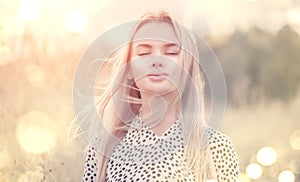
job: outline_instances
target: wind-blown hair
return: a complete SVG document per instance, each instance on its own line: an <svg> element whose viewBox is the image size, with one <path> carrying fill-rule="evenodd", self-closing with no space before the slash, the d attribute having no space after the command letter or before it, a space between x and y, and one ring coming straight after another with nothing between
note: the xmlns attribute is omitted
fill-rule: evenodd
<svg viewBox="0 0 300 182"><path fill-rule="evenodd" d="M211 179L217 179L209 147L202 142L206 141L204 129L206 125L205 120L204 93L204 83L202 71L199 62L199 57L196 39L193 33L177 23L172 17L165 12L161 12L157 14L147 14L140 19L129 39L129 44L117 50L105 60L99 73L99 81L96 88L97 96L95 96L95 102L101 123L111 135L108 136L101 133L103 131L94 131L95 127L90 127L91 131L84 131L92 136L96 136L102 140L97 145L104 148L105 153L98 153L98 177L99 181L105 181L105 174L109 158L107 154L111 154L117 143L111 141L120 140L125 136L131 120L138 114L141 107L141 98L139 90L133 80L128 78L129 64L131 57L130 52L134 36L140 27L150 22L166 22L172 26L176 36L179 41L181 48L179 55L179 60L183 60L181 64L183 72L181 75L181 84L178 89L180 99L174 98L175 101L181 101L177 103L179 116L184 125L184 133L186 141L185 146L185 154L187 161L187 168L193 171L196 181L201 182Z"/></svg>

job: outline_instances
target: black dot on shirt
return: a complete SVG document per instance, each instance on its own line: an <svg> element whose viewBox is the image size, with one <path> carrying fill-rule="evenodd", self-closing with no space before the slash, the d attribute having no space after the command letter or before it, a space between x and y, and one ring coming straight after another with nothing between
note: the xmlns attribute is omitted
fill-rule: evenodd
<svg viewBox="0 0 300 182"><path fill-rule="evenodd" d="M193 173L186 170L186 159L184 153L184 145L181 127L175 125L163 135L170 136L171 137L161 138L157 138L152 132L145 130L130 130L116 148L112 154L113 158L109 160L106 173L106 181L156 181L172 181L172 179L179 179L176 181L194 181ZM219 181L234 181L239 174L239 167L233 145L228 137L210 128L206 128L205 131L208 139L213 161L215 165L216 170ZM83 182L91 182L97 178L96 174L98 170L97 164L97 160L95 156L96 148L92 147L87 152L87 156L84 168Z"/></svg>

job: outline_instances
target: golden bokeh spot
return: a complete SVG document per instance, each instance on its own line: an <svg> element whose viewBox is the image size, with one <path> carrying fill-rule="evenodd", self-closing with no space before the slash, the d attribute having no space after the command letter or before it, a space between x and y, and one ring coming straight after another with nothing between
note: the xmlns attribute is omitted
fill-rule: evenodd
<svg viewBox="0 0 300 182"><path fill-rule="evenodd" d="M258 179L262 176L263 170L261 166L255 163L252 163L248 165L246 169L246 172L249 178L254 179Z"/></svg>
<svg viewBox="0 0 300 182"><path fill-rule="evenodd" d="M20 145L26 152L33 154L39 154L44 153L48 151L55 145L56 141L56 135L54 127L54 122L52 118L45 113L40 111L30 111L24 115L20 118L17 126L17 138Z"/></svg>
<svg viewBox="0 0 300 182"><path fill-rule="evenodd" d="M31 22L38 18L38 17L40 13L40 8L38 4L35 1L31 0L24 0L24 1L20 3L19 10L19 15L23 21L24 20L26 22Z"/></svg>
<svg viewBox="0 0 300 182"><path fill-rule="evenodd" d="M278 179L279 182L295 182L295 176L293 172L289 170L284 170L286 171L283 171L279 174Z"/></svg>
<svg viewBox="0 0 300 182"><path fill-rule="evenodd" d="M264 147L262 148L258 151L258 152L256 156L258 162L264 166L269 166L275 163L277 159L277 152L271 147Z"/></svg>
<svg viewBox="0 0 300 182"><path fill-rule="evenodd" d="M296 130L291 134L290 139L290 145L291 145L293 149L300 150L300 130Z"/></svg>
<svg viewBox="0 0 300 182"><path fill-rule="evenodd" d="M80 10L72 10L67 16L65 20L65 23L68 30L73 33L80 33L84 31L86 29L88 20L87 19L86 15Z"/></svg>
<svg viewBox="0 0 300 182"><path fill-rule="evenodd" d="M45 77L44 73L37 65L33 64L28 64L27 66L26 64L25 70L25 74L28 81L34 86L40 87L44 86L45 81Z"/></svg>

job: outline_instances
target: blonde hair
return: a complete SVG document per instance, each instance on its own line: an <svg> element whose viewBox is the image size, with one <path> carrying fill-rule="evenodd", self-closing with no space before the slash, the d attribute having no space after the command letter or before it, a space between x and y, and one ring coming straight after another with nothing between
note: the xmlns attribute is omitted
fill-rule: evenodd
<svg viewBox="0 0 300 182"><path fill-rule="evenodd" d="M107 130L111 132L111 136L115 136L121 139L127 134L126 123L119 118L124 118L128 106L132 111L133 115L138 113L141 104L139 91L134 82L127 79L128 65L130 58L131 43L135 34L144 24L155 21L160 21L169 23L173 28L176 35L180 43L181 49L185 51L180 51L179 59L184 60L182 64L184 70L192 80L195 93L184 93L190 91L189 89L183 90L184 100L184 104L181 109L183 120L187 126L184 132L188 139L185 145L185 154L187 161L187 168L193 171L196 181L206 181L210 179L216 179L216 172L213 164L209 147L200 141L205 141L204 127L206 126L204 112L204 84L202 72L199 63L199 59L196 39L193 33L176 23L174 19L165 12L161 12L157 15L151 14L144 15L137 24L129 41L129 45L122 47L111 55L104 63L100 71L101 80L97 88L101 89L99 96L96 97L97 101L96 103L99 114L100 120ZM106 170L109 158L103 154L98 154L98 177L99 181L105 181ZM107 138L102 138L102 143L106 152L111 153L115 146L111 146L111 137ZM197 107L196 119L194 113L190 115L190 109L195 106ZM195 120L192 133L187 121L194 123L189 120ZM123 101L118 104L114 104L114 97ZM129 120L134 116L130 116L124 119ZM182 78L185 82L189 78ZM198 100L194 101L196 97Z"/></svg>

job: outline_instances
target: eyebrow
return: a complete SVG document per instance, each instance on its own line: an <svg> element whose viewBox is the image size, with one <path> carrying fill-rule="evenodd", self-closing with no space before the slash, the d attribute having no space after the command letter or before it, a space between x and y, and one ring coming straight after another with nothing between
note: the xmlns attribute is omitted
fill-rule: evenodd
<svg viewBox="0 0 300 182"><path fill-rule="evenodd" d="M165 44L163 47L167 48L175 46L177 47L181 47L176 43L167 43L169 44ZM149 44L140 44L136 46L136 48L140 47L151 48L153 47Z"/></svg>
<svg viewBox="0 0 300 182"><path fill-rule="evenodd" d="M167 43L169 44L165 44L164 47L166 47L166 48L175 46L176 47L181 47L176 43Z"/></svg>
<svg viewBox="0 0 300 182"><path fill-rule="evenodd" d="M152 48L152 46L148 44L140 44L136 46L137 48L140 47Z"/></svg>

